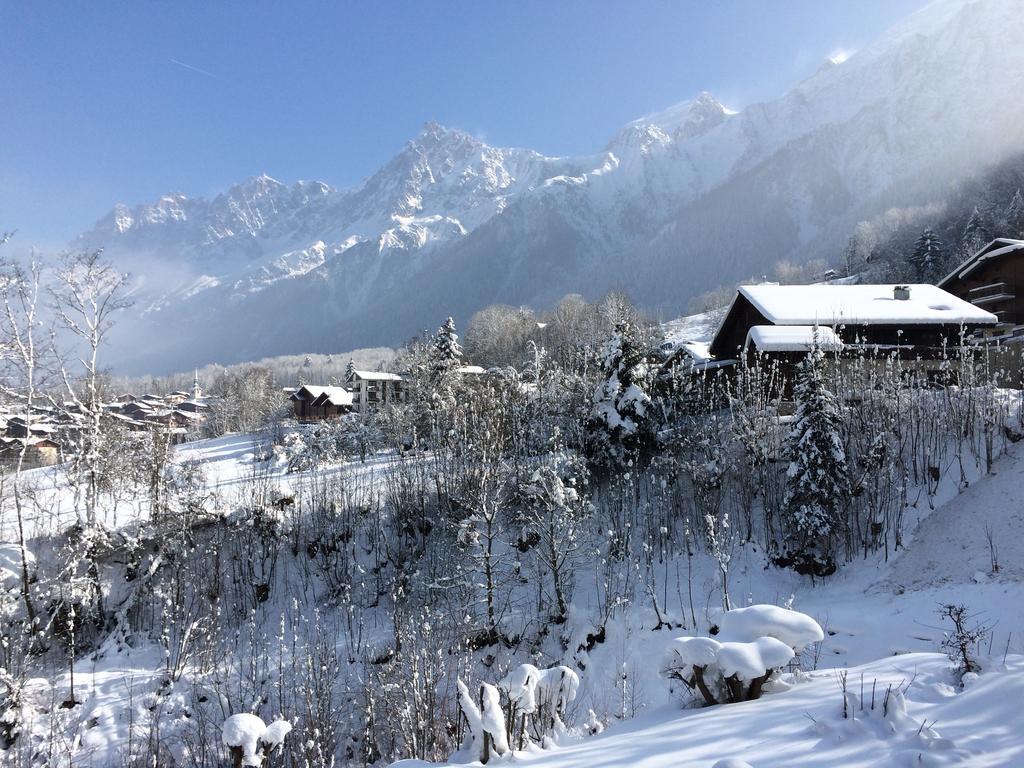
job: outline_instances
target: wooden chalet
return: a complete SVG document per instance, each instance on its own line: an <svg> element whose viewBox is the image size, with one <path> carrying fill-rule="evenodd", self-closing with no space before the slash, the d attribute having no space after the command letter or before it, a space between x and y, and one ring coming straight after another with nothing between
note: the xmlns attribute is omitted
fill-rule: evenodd
<svg viewBox="0 0 1024 768"><path fill-rule="evenodd" d="M999 319L997 324L982 331L976 340L988 347L993 366L1003 372L1004 383L1019 387L1024 385L1024 240L996 238L959 265L938 283L940 287L961 299L992 313Z"/></svg>
<svg viewBox="0 0 1024 768"><path fill-rule="evenodd" d="M321 420L336 417L353 411L353 394L344 387L334 386L303 385L289 396L293 404L294 415L296 419L302 421Z"/></svg>
<svg viewBox="0 0 1024 768"><path fill-rule="evenodd" d="M1000 239L994 240L962 263L938 283L939 287L965 301L994 314L998 319L998 324L990 330L990 335L1000 335L1024 341L1024 240Z"/></svg>
<svg viewBox="0 0 1024 768"><path fill-rule="evenodd" d="M741 286L708 350L714 359L775 361L785 367L800 361L816 340L818 347L842 359L898 356L929 376L945 368L941 361L954 355L965 337L997 325L996 315L932 285L851 285L819 284L802 286L766 284Z"/></svg>
<svg viewBox="0 0 1024 768"><path fill-rule="evenodd" d="M57 464L60 459L60 445L54 439L47 437L17 438L11 437L0 437L0 463L12 465L17 462L23 449L25 450L23 468L30 468L50 466Z"/></svg>

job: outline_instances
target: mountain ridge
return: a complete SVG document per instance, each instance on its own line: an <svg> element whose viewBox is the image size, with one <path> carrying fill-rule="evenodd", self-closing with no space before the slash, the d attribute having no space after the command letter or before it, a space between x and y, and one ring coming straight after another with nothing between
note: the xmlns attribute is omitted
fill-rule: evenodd
<svg viewBox="0 0 1024 768"><path fill-rule="evenodd" d="M104 247L110 257L140 276L134 287L146 314L131 333L122 333L116 365L131 369L173 368L287 352L295 336L317 327L323 349L394 343L454 313L460 322L488 302L546 304L571 291L592 296L613 288L625 289L650 310L667 314L683 309L688 299L717 285L766 272L777 260L835 255L855 224L887 209L933 201L958 180L1024 145L1024 109L1003 96L1024 89L1024 56L1003 41L1015 30L1024 33L1024 1L939 0L842 62L823 67L778 98L730 111L708 92L626 124L595 154L552 158L530 149L492 147L468 133L429 122L387 162L357 185L338 189L322 181L279 182L261 173L209 199L166 194L151 206L117 206L74 243L78 247ZM202 344L188 342L185 328L202 329ZM160 335L169 314L181 334ZM246 339L253 327L262 329L258 340Z"/></svg>

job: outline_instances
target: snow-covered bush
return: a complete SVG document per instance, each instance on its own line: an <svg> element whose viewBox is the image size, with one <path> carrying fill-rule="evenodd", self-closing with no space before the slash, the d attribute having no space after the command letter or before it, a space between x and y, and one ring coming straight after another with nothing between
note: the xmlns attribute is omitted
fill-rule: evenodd
<svg viewBox="0 0 1024 768"><path fill-rule="evenodd" d="M991 633L991 627L977 621L968 612L967 608L962 604L945 604L939 611L939 616L953 624L951 631L945 631L941 647L956 666L961 679L968 674L974 674L982 670L977 658L978 649Z"/></svg>
<svg viewBox="0 0 1024 768"><path fill-rule="evenodd" d="M518 508L517 521L521 524L518 547L522 551L533 551L533 558L545 582L551 585L552 622L560 624L565 621L571 596L572 579L583 536L582 525L591 505L582 493L586 480L584 468L571 461L565 461L557 465L544 465L537 468L515 490L514 502Z"/></svg>
<svg viewBox="0 0 1024 768"><path fill-rule="evenodd" d="M283 746L284 739L293 728L287 720L276 720L268 726L259 716L248 713L238 713L227 718L222 727L222 742L227 746L235 768L243 766L263 766L269 754Z"/></svg>
<svg viewBox="0 0 1024 768"><path fill-rule="evenodd" d="M463 681L458 679L459 702L461 710L468 724L470 742L464 746L471 749L476 759L483 763L489 762L491 749L497 755L504 755L509 751L505 717L501 707L499 691L495 686L485 683L480 686L480 707L473 699Z"/></svg>
<svg viewBox="0 0 1024 768"><path fill-rule="evenodd" d="M544 747L551 745L556 738L566 731L565 719L569 705L576 697L579 685L579 676L571 669L562 665L542 670L531 664L522 664L513 670L495 686L485 683L480 686L479 705L462 681L458 681L460 709L469 727L469 735L463 748L472 758L487 762L491 750L500 755L507 753L512 748L523 750L529 743L536 743ZM603 728L592 711L589 718L597 724L597 732Z"/></svg>
<svg viewBox="0 0 1024 768"><path fill-rule="evenodd" d="M760 698L766 683L800 651L809 644L824 639L822 629L812 618L798 612L769 605L755 605L724 612L718 620L718 639L709 637L679 637L670 642L662 668L662 674L672 679L681 681L692 690L697 690L707 704L732 703Z"/></svg>
<svg viewBox="0 0 1024 768"><path fill-rule="evenodd" d="M760 637L771 637L783 642L797 653L812 643L821 641L825 638L821 626L812 618L798 611L769 604L758 604L723 612L716 617L717 635L719 639L746 642L750 642Z"/></svg>

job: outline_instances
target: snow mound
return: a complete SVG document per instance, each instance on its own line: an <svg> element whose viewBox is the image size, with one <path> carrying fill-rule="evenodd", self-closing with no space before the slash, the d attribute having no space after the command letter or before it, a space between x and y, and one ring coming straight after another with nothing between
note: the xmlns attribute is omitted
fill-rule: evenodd
<svg viewBox="0 0 1024 768"><path fill-rule="evenodd" d="M669 645L669 654L675 658L681 666L686 667L696 666L705 667L715 664L722 644L712 638L702 637L679 637L672 640Z"/></svg>
<svg viewBox="0 0 1024 768"><path fill-rule="evenodd" d="M282 718L268 725L259 740L273 749L282 745L285 738L292 729L292 724Z"/></svg>
<svg viewBox="0 0 1024 768"><path fill-rule="evenodd" d="M279 719L267 726L259 716L248 713L239 713L229 717L222 726L222 742L230 748L241 748L243 752L243 764L249 766L263 766L265 755L282 745L285 738L293 728L287 720Z"/></svg>
<svg viewBox="0 0 1024 768"><path fill-rule="evenodd" d="M260 717L247 713L240 713L231 716L225 721L222 730L222 739L224 744L229 747L241 747L244 754L244 764L251 766L261 766L263 757L257 755L258 742L266 730L266 725Z"/></svg>
<svg viewBox="0 0 1024 768"><path fill-rule="evenodd" d="M718 618L719 636L723 641L750 642L762 637L769 637L777 639L795 651L799 651L810 644L824 639L824 634L820 625L813 619L805 614L796 611L767 604L759 604L724 612Z"/></svg>
<svg viewBox="0 0 1024 768"><path fill-rule="evenodd" d="M796 655L790 647L776 638L765 636L750 642L725 642L720 645L717 656L717 666L725 678L734 676L743 681L752 681L763 676L771 670L785 666Z"/></svg>

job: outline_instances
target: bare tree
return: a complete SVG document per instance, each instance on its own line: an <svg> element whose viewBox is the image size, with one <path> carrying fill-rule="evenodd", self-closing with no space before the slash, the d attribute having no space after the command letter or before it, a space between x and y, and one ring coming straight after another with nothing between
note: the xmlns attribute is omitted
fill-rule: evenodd
<svg viewBox="0 0 1024 768"><path fill-rule="evenodd" d="M100 350L113 324L116 313L130 307L132 302L127 295L128 276L116 270L110 263L102 260L100 250L67 257L56 274L57 282L51 291L56 316L63 326L85 345L84 353L79 359L84 371L84 384L76 387L65 366L60 370L77 417L83 420L83 439L81 455L86 493L86 521L89 526L95 526L100 480L100 453L102 449L102 419Z"/></svg>
<svg viewBox="0 0 1024 768"><path fill-rule="evenodd" d="M37 335L40 322L38 318L38 304L41 280L39 264L33 257L26 266L16 262L7 263L0 273L0 297L3 303L3 312L0 318L0 342L4 351L3 360L6 375L2 388L5 394L21 405L27 433L21 441L14 467L13 497L21 565L20 573L21 589L30 634L35 634L38 628L37 613L31 596L29 567L25 526L26 499L23 475L28 451L31 445L31 424L38 395L40 351ZM0 244L6 240L7 235L0 235Z"/></svg>

